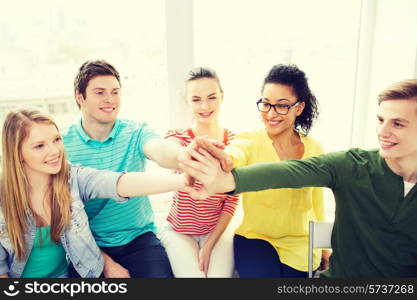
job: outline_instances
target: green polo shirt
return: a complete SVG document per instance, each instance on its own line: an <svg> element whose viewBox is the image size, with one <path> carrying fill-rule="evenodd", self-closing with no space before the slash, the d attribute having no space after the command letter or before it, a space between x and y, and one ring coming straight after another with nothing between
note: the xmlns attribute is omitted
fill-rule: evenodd
<svg viewBox="0 0 417 300"><path fill-rule="evenodd" d="M335 222L332 234L332 245L333 253L330 260L330 269L322 275L326 277L417 277L417 186L413 187L404 198L404 187L403 178L392 172L377 150L369 151L358 149L352 149L348 151L330 153L303 160L291 160L278 163L264 163L236 169L232 171L237 184L236 193L277 188L297 188L309 186L329 187L333 191L336 203Z"/></svg>

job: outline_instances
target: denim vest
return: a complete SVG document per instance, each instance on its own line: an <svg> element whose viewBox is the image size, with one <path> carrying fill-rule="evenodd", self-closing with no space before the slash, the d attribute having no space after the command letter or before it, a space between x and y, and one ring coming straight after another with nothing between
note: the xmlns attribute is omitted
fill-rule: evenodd
<svg viewBox="0 0 417 300"><path fill-rule="evenodd" d="M81 277L99 277L102 272L104 264L104 260L91 232L88 223L88 218L84 209L84 203L91 198L110 198L122 203L128 199L120 197L117 192L117 184L118 180L123 173L120 173L72 165L71 168L69 182L72 196L70 224L68 228L60 237L60 241L66 252L67 259L72 263L74 267ZM18 260L10 242L2 210L0 208L0 274L8 273L9 277L18 278L22 275L28 258L32 249L36 232L36 225L32 213L28 210L27 217L28 230L25 234L26 254L24 260Z"/></svg>

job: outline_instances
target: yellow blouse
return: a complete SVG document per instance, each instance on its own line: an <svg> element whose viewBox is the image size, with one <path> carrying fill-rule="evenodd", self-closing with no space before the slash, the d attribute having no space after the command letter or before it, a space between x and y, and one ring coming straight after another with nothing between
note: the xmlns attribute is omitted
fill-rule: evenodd
<svg viewBox="0 0 417 300"><path fill-rule="evenodd" d="M308 226L309 220L324 221L324 201L322 188L315 188L310 187L295 189L288 188L242 193L244 214L242 222L235 233L248 238L262 239L272 244L278 253L281 262L295 269L302 271L308 271ZM262 162L279 162L280 160L272 144L271 140L264 129L236 135L235 139L226 148L227 153L233 158L234 168ZM304 145L304 158L322 154L323 150L320 144L312 138L301 136L301 140ZM315 249L313 265L314 269L319 266L321 259L321 249Z"/></svg>

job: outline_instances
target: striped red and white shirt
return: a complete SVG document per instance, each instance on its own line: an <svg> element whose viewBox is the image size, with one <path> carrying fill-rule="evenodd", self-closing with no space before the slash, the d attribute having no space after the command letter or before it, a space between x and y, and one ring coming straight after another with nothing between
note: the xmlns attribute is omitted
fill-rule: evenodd
<svg viewBox="0 0 417 300"><path fill-rule="evenodd" d="M208 234L213 230L217 223L221 213L226 213L233 216L238 203L239 195L227 195L222 193L218 193L203 200L194 200L185 192L178 191L174 193L171 208L167 220L171 225L175 231L185 234L196 235ZM165 138L175 138L179 140L182 146L187 146L191 143L195 136L191 129L182 129L178 130L170 130ZM235 136L230 130L224 129L224 144L228 145L231 139ZM196 186L200 185L197 181Z"/></svg>

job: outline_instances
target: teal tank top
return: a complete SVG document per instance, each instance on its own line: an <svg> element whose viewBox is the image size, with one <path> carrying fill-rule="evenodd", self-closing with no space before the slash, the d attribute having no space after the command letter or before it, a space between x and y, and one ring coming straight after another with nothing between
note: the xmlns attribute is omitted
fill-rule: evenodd
<svg viewBox="0 0 417 300"><path fill-rule="evenodd" d="M68 269L68 263L66 259L66 253L61 243L57 243L51 240L50 231L50 226L43 227L37 227L33 247L26 263L25 268L22 274L22 278L57 278L67 273Z"/></svg>

